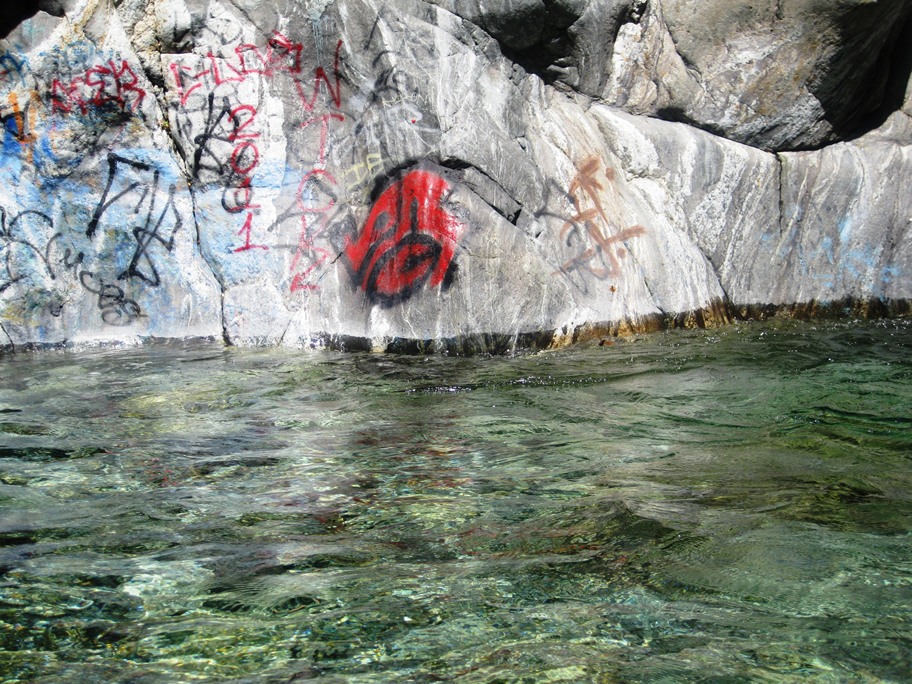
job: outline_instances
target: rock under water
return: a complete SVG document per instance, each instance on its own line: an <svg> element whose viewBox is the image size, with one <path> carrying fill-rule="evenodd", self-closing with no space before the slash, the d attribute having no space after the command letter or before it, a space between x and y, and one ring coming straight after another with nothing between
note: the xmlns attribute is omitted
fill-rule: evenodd
<svg viewBox="0 0 912 684"><path fill-rule="evenodd" d="M382 349L503 350L520 345L549 346L607 332L672 324L699 325L772 311L904 313L912 296L910 225L912 221L912 98L909 87L912 2L783 0L755 3L676 0L509 0L491 7L467 0L305 0L68 0L48 3L0 41L0 345L9 348L156 338L222 337L230 343Z"/></svg>

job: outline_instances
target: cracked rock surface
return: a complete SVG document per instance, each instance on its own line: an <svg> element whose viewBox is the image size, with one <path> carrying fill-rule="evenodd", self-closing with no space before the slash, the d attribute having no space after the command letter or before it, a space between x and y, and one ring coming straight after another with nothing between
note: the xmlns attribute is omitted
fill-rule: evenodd
<svg viewBox="0 0 912 684"><path fill-rule="evenodd" d="M373 0L67 0L57 16L40 11L0 41L0 114L4 123L0 191L0 347L148 338L219 337L236 344L500 350L520 343L557 344L587 330L624 328L658 320L695 321L774 306L875 302L896 312L911 298L912 132L908 42L912 2L785 0L748 3L681 0L453 0L377 2Z"/></svg>

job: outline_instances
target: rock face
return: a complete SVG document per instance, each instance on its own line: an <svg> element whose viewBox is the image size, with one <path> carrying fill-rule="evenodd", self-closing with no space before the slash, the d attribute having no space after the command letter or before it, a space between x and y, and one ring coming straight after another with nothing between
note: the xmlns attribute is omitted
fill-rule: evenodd
<svg viewBox="0 0 912 684"><path fill-rule="evenodd" d="M514 59L549 82L568 87L634 113L687 122L739 142L775 151L817 147L858 131L868 113L896 108L909 75L909 20L912 4L905 0L886 3L863 0L761 0L751 3L731 0L551 0L513 0L489 6L472 0L433 0L440 5L489 31Z"/></svg>
<svg viewBox="0 0 912 684"><path fill-rule="evenodd" d="M472 1L276 0L68 0L59 19L41 11L0 42L0 114L4 123L0 191L0 343L10 347L151 337L221 336L232 343L407 348L499 349L522 343L555 344L580 334L668 319L694 323L771 306L877 301L896 310L911 298L912 132L909 61L900 46L912 1L743 3L679 0L508 0L491 7ZM855 139L834 142L863 123L865 113L893 109L882 125Z"/></svg>

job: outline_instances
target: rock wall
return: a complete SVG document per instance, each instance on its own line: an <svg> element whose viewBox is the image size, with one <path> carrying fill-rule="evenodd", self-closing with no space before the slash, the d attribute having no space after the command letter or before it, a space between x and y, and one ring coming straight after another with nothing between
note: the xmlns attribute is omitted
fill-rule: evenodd
<svg viewBox="0 0 912 684"><path fill-rule="evenodd" d="M40 11L0 42L0 116L3 122L0 179L0 343L7 348L148 338L220 337L237 344L501 350L519 344L558 344L586 334L672 321L697 324L784 305L813 307L876 302L882 311L902 311L911 297L912 127L907 34L912 2L785 0L758 3L594 0L505 0L496 11L474 1L276 0L66 0L58 17Z"/></svg>

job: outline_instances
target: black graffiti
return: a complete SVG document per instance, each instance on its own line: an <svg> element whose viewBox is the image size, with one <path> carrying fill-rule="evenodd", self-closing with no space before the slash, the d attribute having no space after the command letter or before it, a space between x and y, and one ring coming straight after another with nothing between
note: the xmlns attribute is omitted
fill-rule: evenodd
<svg viewBox="0 0 912 684"><path fill-rule="evenodd" d="M108 282L99 276L85 268L85 256L83 252L76 253L71 248L65 247L60 262L64 269L72 274L83 288L97 297L96 302L97 307L101 312L102 321L109 325L121 327L128 325L143 315L139 304L134 300L127 297L123 289L114 283ZM52 237L49 246L49 251L53 243L63 238L62 234L58 233ZM59 316L61 312L59 307L52 315Z"/></svg>
<svg viewBox="0 0 912 684"><path fill-rule="evenodd" d="M194 136L190 116L178 124L181 135L186 139L192 139L193 145L190 173L193 178L201 182L216 182L224 187L222 195L222 207L229 213L235 214L259 208L254 202L254 190L251 177L260 163L260 153L257 143L260 133L256 131L257 109L251 105L243 104L232 106L228 97L222 97L218 104L214 94L209 92L202 110L204 117L202 131Z"/></svg>
<svg viewBox="0 0 912 684"><path fill-rule="evenodd" d="M225 129L225 122L230 119L231 106L227 97L222 98L221 106L216 109L214 92L207 96L205 112L206 116L202 132L193 138L194 147L191 174L193 178L200 179L201 172L210 171L220 179L225 173L228 167L228 162L224 160L225 154L218 154L213 147L218 143L231 144L231 131Z"/></svg>
<svg viewBox="0 0 912 684"><path fill-rule="evenodd" d="M20 272L14 264L13 247L18 246L39 260L50 279L55 280L68 273L77 280L84 289L97 296L97 303L103 322L116 326L128 325L142 315L140 307L133 299L127 297L123 289L114 283L107 281L93 273L85 267L85 256L83 252L76 252L70 247L61 248L60 244L64 236L59 232L53 233L43 247L19 234L23 227L42 224L48 233L55 228L50 216L37 210L25 210L9 220L6 210L0 207L0 251L5 251L3 269L0 273L0 294L13 285L27 280L28 276ZM62 314L63 302L57 301L49 305L50 314L56 318Z"/></svg>
<svg viewBox="0 0 912 684"><path fill-rule="evenodd" d="M375 72L379 72L372 86L368 101L370 105L393 105L408 101L415 101L419 99L420 81L414 75L402 70L400 66L388 66L391 53L387 51L383 51L376 56L372 63L372 68Z"/></svg>
<svg viewBox="0 0 912 684"><path fill-rule="evenodd" d="M123 289L114 283L108 282L85 268L85 255L81 252L76 253L68 246L64 251L60 261L66 271L71 273L85 290L97 296L96 304L101 313L102 321L113 326L126 326L143 315L139 304L134 300L127 297ZM62 234L59 233L52 237L50 245L62 238ZM50 312L56 316L60 316L60 309Z"/></svg>
<svg viewBox="0 0 912 684"><path fill-rule="evenodd" d="M102 218L114 205L121 202L127 206L127 216L136 219L135 224L127 218L136 245L132 258L127 268L117 276L118 281L136 277L152 286L158 286L161 280L150 250L157 243L170 253L174 247L175 234L181 228L183 221L174 204L176 187L172 184L168 190L164 206L158 211L160 171L146 163L126 158L112 152L108 156L109 173L106 187L87 227L86 236L91 238L95 236ZM114 219L122 226L123 218L119 216Z"/></svg>
<svg viewBox="0 0 912 684"><path fill-rule="evenodd" d="M80 271L79 276L79 281L83 288L89 292L97 295L97 305L101 312L102 320L107 324L114 326L126 326L141 316L141 310L137 302L132 299L126 297L124 290L116 284L108 282L88 271Z"/></svg>
<svg viewBox="0 0 912 684"><path fill-rule="evenodd" d="M218 15L211 5L207 10L207 15L202 21L194 22L193 30L197 32L196 44L201 45L217 44L222 45L230 45L243 40L243 30L240 24L226 19L226 14Z"/></svg>
<svg viewBox="0 0 912 684"><path fill-rule="evenodd" d="M51 264L49 253L54 238L50 239L43 249L25 237L19 234L23 224L31 220L45 223L48 229L53 230L53 221L48 215L36 210L24 210L9 220L6 210L0 206L0 248L5 252L3 260L3 269L0 282L0 294L16 283L26 279L26 275L19 272L14 262L15 258L13 248L16 244L29 251L41 261L50 278L54 280L55 274Z"/></svg>

